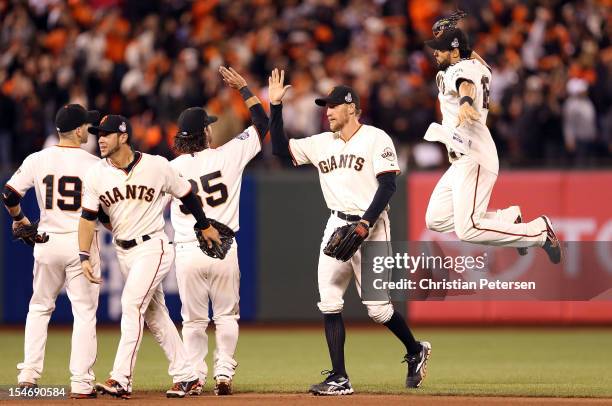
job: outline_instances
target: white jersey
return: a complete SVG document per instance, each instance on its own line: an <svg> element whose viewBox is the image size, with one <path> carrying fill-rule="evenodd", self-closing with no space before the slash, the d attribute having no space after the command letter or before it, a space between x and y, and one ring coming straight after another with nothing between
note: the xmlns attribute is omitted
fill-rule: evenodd
<svg viewBox="0 0 612 406"><path fill-rule="evenodd" d="M436 78L439 93L438 97L442 114L442 124L447 135L442 139L426 136L427 140L444 142L446 146L464 154L469 155L485 168L497 175L499 167L496 148L486 123L489 107L489 91L492 78L490 70L477 60L473 59L463 59L447 68L444 72L439 72ZM476 86L476 96L474 100L473 107L480 115L479 121L457 127L460 102L458 80L465 79L471 81Z"/></svg>
<svg viewBox="0 0 612 406"><path fill-rule="evenodd" d="M383 130L367 125L361 125L349 141L345 142L338 133L326 132L300 139L291 139L288 145L295 165L299 165L311 163L318 168L321 186L325 201L329 209L343 212L347 214L362 216L370 205L379 186L376 176L386 172L400 172L394 145L390 137Z"/></svg>
<svg viewBox="0 0 612 406"><path fill-rule="evenodd" d="M242 133L219 148L213 149L208 148L193 154L184 154L171 161L171 165L183 178L188 179L202 204L205 213L208 218L214 219L226 225L235 231L239 230L239 203L243 169L261 150L260 139L254 127L250 126ZM196 240L193 228L196 222L195 218L191 214L186 214L179 199L174 198L171 207L171 220L175 233L174 242L188 242Z"/></svg>
<svg viewBox="0 0 612 406"><path fill-rule="evenodd" d="M78 231L78 226L81 210L83 183L83 174L101 159L78 147L53 146L30 155L25 159L20 167L7 183L8 187L23 197L29 188L34 187L40 212L40 216L38 228L39 232L54 233L73 233Z"/></svg>
<svg viewBox="0 0 612 406"><path fill-rule="evenodd" d="M109 217L115 239L130 240L147 235L152 235L163 232L165 223L163 216L163 212L166 202L165 193L171 194L176 197L182 197L188 194L191 189L189 182L176 173L166 158L159 156L136 152L136 159L128 168L122 169L115 166L110 159L102 160L90 170L85 177L83 209L96 212L101 208Z"/></svg>

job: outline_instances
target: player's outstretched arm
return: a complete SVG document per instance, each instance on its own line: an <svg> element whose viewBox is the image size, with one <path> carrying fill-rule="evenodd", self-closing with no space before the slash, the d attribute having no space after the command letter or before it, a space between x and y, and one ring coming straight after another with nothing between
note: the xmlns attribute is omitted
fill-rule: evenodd
<svg viewBox="0 0 612 406"><path fill-rule="evenodd" d="M228 68L221 66L219 70L224 82L231 87L238 90L243 98L250 112L253 124L261 140L263 139L268 131L269 123L269 119L259 99L250 90L246 81L237 71L230 67Z"/></svg>
<svg viewBox="0 0 612 406"><path fill-rule="evenodd" d="M79 256L84 276L92 283L98 284L102 283L102 279L94 275L94 271L89 259L90 257L90 249L94 237L96 220L92 220L82 217L79 220L78 234L79 250ZM97 212L96 214L93 216L97 216Z"/></svg>
<svg viewBox="0 0 612 406"><path fill-rule="evenodd" d="M282 100L287 91L292 86L288 85L284 86L284 70L279 71L276 67L271 73L268 90L269 94L269 98L271 106L270 130L273 149L273 154L283 158L290 158L289 143L284 131L284 125L282 113Z"/></svg>
<svg viewBox="0 0 612 406"><path fill-rule="evenodd" d="M480 115L473 106L474 100L476 97L476 88L473 82L467 80L463 80L459 86L459 90L460 104L458 115L458 127L462 125L467 122L477 121L480 117Z"/></svg>

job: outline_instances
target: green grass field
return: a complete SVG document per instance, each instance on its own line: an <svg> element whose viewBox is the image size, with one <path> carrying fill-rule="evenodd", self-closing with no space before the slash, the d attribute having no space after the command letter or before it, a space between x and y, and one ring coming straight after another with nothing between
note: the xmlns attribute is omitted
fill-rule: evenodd
<svg viewBox="0 0 612 406"><path fill-rule="evenodd" d="M428 376L418 394L437 395L549 396L562 397L612 397L612 329L425 329L420 327L417 331L420 338L429 340L433 347ZM309 385L321 379L320 370L328 368L329 364L323 333L316 329L292 329L289 324L286 330L243 328L238 347L237 359L240 363L235 382L235 392L304 392ZM353 385L358 393L404 393L405 364L401 364L402 348L393 336L384 329L374 326L370 328L348 328L346 349L347 367ZM172 382L166 373L167 363L160 349L147 332L138 356L133 390L166 390ZM49 336L42 384L69 384L68 361L70 334L69 330L53 330ZM21 360L23 331L0 329L0 384L14 384L16 377L16 364ZM105 379L110 371L119 337L118 330L101 329L98 335L99 352L95 370L99 380ZM207 389L212 387L209 379Z"/></svg>

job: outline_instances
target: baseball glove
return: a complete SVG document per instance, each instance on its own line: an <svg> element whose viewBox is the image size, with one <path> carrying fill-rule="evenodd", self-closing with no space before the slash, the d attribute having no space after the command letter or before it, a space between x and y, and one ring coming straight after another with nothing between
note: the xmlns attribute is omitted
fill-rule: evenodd
<svg viewBox="0 0 612 406"><path fill-rule="evenodd" d="M369 233L368 226L360 222L357 223L349 224L337 228L332 234L323 252L329 256L345 262L349 260L359 248L362 242L368 237Z"/></svg>
<svg viewBox="0 0 612 406"><path fill-rule="evenodd" d="M448 16L440 19L436 21L432 27L433 34L437 37L440 34L446 29L455 28L458 21L468 15L465 11L457 10Z"/></svg>
<svg viewBox="0 0 612 406"><path fill-rule="evenodd" d="M202 235L201 229L194 225L194 230L199 243L200 249L207 255L212 258L224 259L227 253L230 249L234 240L235 234L231 228L213 219L209 219L210 224L218 231L221 242L221 245L213 243L210 249L207 242Z"/></svg>
<svg viewBox="0 0 612 406"><path fill-rule="evenodd" d="M13 236L15 240L20 240L24 243L32 247L37 243L45 243L50 239L46 233L38 234L38 221L30 224L25 225L25 224L18 225L13 231Z"/></svg>

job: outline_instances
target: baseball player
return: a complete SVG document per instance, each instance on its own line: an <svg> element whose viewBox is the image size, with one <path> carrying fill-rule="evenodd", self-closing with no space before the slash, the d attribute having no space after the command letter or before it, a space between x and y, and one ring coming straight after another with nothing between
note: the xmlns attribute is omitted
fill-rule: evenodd
<svg viewBox="0 0 612 406"><path fill-rule="evenodd" d="M13 220L13 230L30 225L30 220L21 212L20 201L28 189L34 187L40 212L40 219L36 233L41 233L29 241L34 248L33 290L26 321L25 332L24 361L16 366L19 370L18 381L20 387L35 387L42 373L48 325L59 291L65 286L71 305L74 318L70 361L71 383L71 398L96 398L96 392L93 385L95 377L92 369L96 358L97 348L95 325L99 291L99 286L90 284L81 271L79 259L73 248L77 243L78 220L81 213L83 179L82 173L100 160L79 147L87 142L89 125L97 122L99 115L97 111L88 111L78 104L68 104L58 111L55 120L56 128L59 134L59 144L29 155L5 186L2 198ZM91 267L93 272L99 273L98 245L94 222L92 222L92 237L93 241Z"/></svg>
<svg viewBox="0 0 612 406"><path fill-rule="evenodd" d="M199 248L193 232L194 218L186 214L179 199L174 197L171 208L171 218L175 233L176 253L176 274L182 304L183 336L189 359L194 366L201 381L205 381L208 371L204 358L208 351L208 340L206 331L209 321L209 298L212 305L216 342L213 376L215 380L214 394L219 395L230 395L232 391L232 381L237 364L234 358L239 332L238 324L239 314L239 285L240 275L238 262L237 247L235 240L224 259L212 258L204 254ZM171 161L171 165L183 178L188 179L202 204L206 206L206 213L212 218L227 225L236 233L239 228L239 202L243 168L261 151L261 140L268 131L268 118L259 100L249 89L245 80L232 68L221 67L219 70L226 84L239 91L251 113L253 124L224 145L215 149L208 148L212 135L211 124L216 121L216 117L207 115L206 111L199 107L192 107L182 112L178 121L179 129L175 139L175 150L182 155Z"/></svg>
<svg viewBox="0 0 612 406"><path fill-rule="evenodd" d="M528 223L522 223L520 209L516 206L494 212L487 212L490 196L498 174L499 165L496 148L486 124L489 102L489 90L491 82L491 71L477 59L469 59L471 52L466 36L459 28L448 28L431 40L425 42L432 49L440 71L436 78L439 91L439 99L443 118L442 124L432 123L425 134L425 140L443 142L448 150L449 160L453 163L439 181L431 195L426 214L426 224L429 229L440 232L455 232L460 240L490 245L519 247L542 246L553 264L559 263L562 258L561 246L548 217L542 216Z"/></svg>
<svg viewBox="0 0 612 406"><path fill-rule="evenodd" d="M283 130L282 107L281 101L289 86L284 86L284 71L279 72L275 68L269 79L269 97L271 104L271 119L270 128L274 154L281 156L291 156L294 165L313 164L318 170L322 191L327 205L331 213L323 234L318 269L319 308L324 316L325 333L332 365L332 369L324 381L311 387L310 392L316 395L348 395L354 392L345 369L344 354L345 329L341 313L343 308L343 296L354 274L357 290L361 296L361 254L359 250L346 262L326 255L324 250L336 228L349 224L355 225L352 237L370 241L390 241L390 226L387 211L389 202L396 188L395 178L399 171L394 145L390 137L381 129L359 123L360 103L358 95L348 86L335 86L327 97L315 99L315 104L327 108L327 116L331 131L300 139L287 140ZM427 342L416 341L401 315L394 308L390 301L379 302L363 301L371 318L389 328L405 345L407 353L404 358L408 365L406 387L419 387L426 373L427 362L431 352L431 345Z"/></svg>
<svg viewBox="0 0 612 406"><path fill-rule="evenodd" d="M165 193L181 199L186 210L192 213L197 220L196 226L209 244L219 243L218 234L214 228L210 226L188 181L177 174L165 158L133 151L130 145L131 126L127 119L118 115L106 115L98 126L88 128L90 133L97 135L102 159L87 172L84 184L83 211L79 225L79 244L81 265L86 276L93 283L101 283L100 277L94 270L90 261L90 250L93 234L94 220L100 211L104 212L110 219L120 269L125 278L125 284L121 299L122 306L121 337L110 378L106 382L95 384L98 391L122 398L129 398L132 391L133 371L145 321L169 360L169 372L175 384L166 393L168 397L182 397L198 389L200 382L188 360L182 341L166 307L161 282L169 271L175 256L174 248L169 242L164 232L163 210L166 202Z"/></svg>

